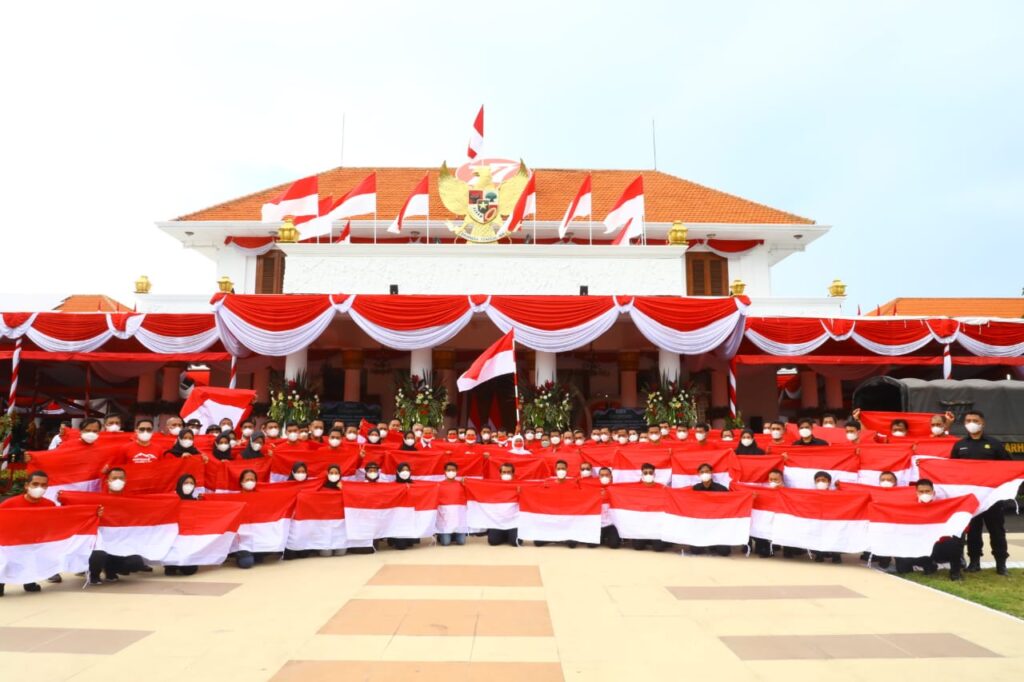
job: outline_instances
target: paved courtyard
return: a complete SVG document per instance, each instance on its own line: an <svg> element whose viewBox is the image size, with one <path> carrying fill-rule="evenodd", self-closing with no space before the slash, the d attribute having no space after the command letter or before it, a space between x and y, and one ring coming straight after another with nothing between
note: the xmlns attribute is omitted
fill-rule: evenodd
<svg viewBox="0 0 1024 682"><path fill-rule="evenodd" d="M44 584L44 594L26 594L13 585L0 603L0 679L63 680L230 681L466 680L546 682L550 680L677 680L703 674L718 680L863 680L894 679L1009 680L1024 675L1024 622L861 566L851 555L842 566L784 559L685 557L675 553L561 547L488 547L481 537L462 547L419 546L409 551L267 563L247 571L228 566L203 570L191 578L167 578L158 571L98 588L81 589L82 579L67 575L62 585ZM1024 536L1015 535L1010 552L1024 552Z"/></svg>

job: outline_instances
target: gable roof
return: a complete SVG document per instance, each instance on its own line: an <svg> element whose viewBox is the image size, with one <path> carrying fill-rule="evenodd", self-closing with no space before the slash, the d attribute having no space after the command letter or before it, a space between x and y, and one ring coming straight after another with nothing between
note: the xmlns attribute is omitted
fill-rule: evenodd
<svg viewBox="0 0 1024 682"><path fill-rule="evenodd" d="M133 312L131 308L105 295L73 295L64 299L54 310L64 312L80 313L85 312Z"/></svg>
<svg viewBox="0 0 1024 682"><path fill-rule="evenodd" d="M896 298L866 314L873 316L882 315L967 317L1000 318L1024 318L1024 297L1017 298Z"/></svg>
<svg viewBox="0 0 1024 682"><path fill-rule="evenodd" d="M536 169L538 221L560 221L587 173L592 173L593 209L595 222L602 220L627 186L639 172L644 178L646 218L649 222L671 222L679 219L685 223L814 224L812 220L779 210L658 171ZM438 168L348 168L330 169L318 175L320 196L341 197L372 172L377 172L377 214L379 220L390 222L398 213L412 190L426 173L430 176L430 218L434 220L455 218L444 207L437 193ZM261 216L261 206L275 197L292 183L287 183L266 189L179 217L180 221L259 221Z"/></svg>

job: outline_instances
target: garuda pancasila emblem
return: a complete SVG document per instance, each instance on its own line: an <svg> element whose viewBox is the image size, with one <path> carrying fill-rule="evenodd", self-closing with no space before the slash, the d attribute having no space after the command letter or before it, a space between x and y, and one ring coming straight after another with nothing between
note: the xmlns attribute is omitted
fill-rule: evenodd
<svg viewBox="0 0 1024 682"><path fill-rule="evenodd" d="M512 211L529 179L529 171L521 160L518 171L497 186L492 179L492 168L488 165L477 166L472 170L477 182L472 184L462 181L443 163L439 174L438 191L443 204L450 212L464 217L460 226L446 221L449 230L472 243L492 243L501 238L500 232L503 221Z"/></svg>

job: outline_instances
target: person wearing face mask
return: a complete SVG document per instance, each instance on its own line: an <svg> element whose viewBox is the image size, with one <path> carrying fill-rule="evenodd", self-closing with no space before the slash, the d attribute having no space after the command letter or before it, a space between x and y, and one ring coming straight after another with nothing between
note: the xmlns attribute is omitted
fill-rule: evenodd
<svg viewBox="0 0 1024 682"><path fill-rule="evenodd" d="M456 545L465 545L467 537L467 532L452 532L448 533L437 533L437 543L442 546L449 546L454 543ZM463 484L457 479L458 467L456 463L450 461L445 464L445 480L439 485L444 486L459 486Z"/></svg>
<svg viewBox="0 0 1024 682"><path fill-rule="evenodd" d="M427 426L421 427L421 432L418 438L417 449L432 449L434 438L434 428ZM413 431L414 437L416 434L416 430L414 427Z"/></svg>
<svg viewBox="0 0 1024 682"><path fill-rule="evenodd" d="M861 423L857 420L852 418L846 422L845 427L846 437L848 442L855 445L860 443Z"/></svg>
<svg viewBox="0 0 1024 682"><path fill-rule="evenodd" d="M346 427L345 436L345 441L348 443L356 443L360 442L360 438L358 430L355 426Z"/></svg>
<svg viewBox="0 0 1024 682"><path fill-rule="evenodd" d="M323 489L330 490L341 490L341 484L342 472L339 464L331 463L326 470L326 480L322 487Z"/></svg>
<svg viewBox="0 0 1024 682"><path fill-rule="evenodd" d="M300 428L298 424L292 423L285 426L285 436L284 441L287 445L291 446L298 445L300 438Z"/></svg>
<svg viewBox="0 0 1024 682"><path fill-rule="evenodd" d="M240 550L235 553L236 565L242 569L249 569L258 563L262 563L264 559L264 553L256 553L245 550ZM239 476L239 486L243 495L257 491L257 475L255 471L251 469L244 469Z"/></svg>
<svg viewBox="0 0 1024 682"><path fill-rule="evenodd" d="M698 468L699 481L691 489L698 492L729 492L727 487L713 480L713 467L708 463L702 463ZM718 545L714 546L690 546L690 553L696 555L702 555L709 551L714 554L720 556L729 556L731 552L731 547L723 545Z"/></svg>
<svg viewBox="0 0 1024 682"><path fill-rule="evenodd" d="M930 422L930 436L933 438L945 437L947 434L948 425L944 415L936 414L931 417Z"/></svg>
<svg viewBox="0 0 1024 682"><path fill-rule="evenodd" d="M560 459L556 461L555 466L554 479L559 483L565 483L573 480L568 477L568 464L566 460Z"/></svg>
<svg viewBox="0 0 1024 682"><path fill-rule="evenodd" d="M255 432L247 443L241 454L240 458L244 460L249 459L256 459L262 457L267 456L264 451L265 441L264 436L258 432Z"/></svg>
<svg viewBox="0 0 1024 682"><path fill-rule="evenodd" d="M82 421L79 428L79 444L86 446L93 446L99 438L102 427L101 422L97 419L93 418L89 418Z"/></svg>
<svg viewBox="0 0 1024 682"><path fill-rule="evenodd" d="M527 449L526 441L523 435L517 434L511 438L510 442L509 453L517 455L530 455L531 453L529 449ZM530 431L526 433L529 435Z"/></svg>
<svg viewBox="0 0 1024 682"><path fill-rule="evenodd" d="M122 431L122 420L120 416L116 415L109 415L104 421L104 431L112 433L116 433Z"/></svg>
<svg viewBox="0 0 1024 682"><path fill-rule="evenodd" d="M265 439L269 442L274 442L280 439L280 425L278 421L271 419L263 423L262 431Z"/></svg>
<svg viewBox="0 0 1024 682"><path fill-rule="evenodd" d="M748 428L744 428L741 433L739 443L734 449L736 455L764 455L765 451L757 445L752 430Z"/></svg>
<svg viewBox="0 0 1024 682"><path fill-rule="evenodd" d="M137 555L127 556L121 556L113 555L101 550L94 550L89 556L88 585L98 586L104 583L118 582L120 578L133 572L152 572L152 568L146 565L142 557ZM115 467L108 470L105 482L106 493L115 496L124 495L126 484L126 471L120 467ZM100 577L105 574L105 581Z"/></svg>
<svg viewBox="0 0 1024 682"><path fill-rule="evenodd" d="M830 413L826 413L822 415L821 424L822 428L833 428L837 427L837 418L835 414Z"/></svg>
<svg viewBox="0 0 1024 682"><path fill-rule="evenodd" d="M890 426L890 435L894 438L905 438L908 434L909 427L907 421L901 418L892 420Z"/></svg>
<svg viewBox="0 0 1024 682"><path fill-rule="evenodd" d="M490 444L492 441L492 435L491 430L485 427L481 429L479 436L479 441L483 444Z"/></svg>
<svg viewBox="0 0 1024 682"><path fill-rule="evenodd" d="M373 428L368 431L367 436L367 445L379 446L381 442L381 436L379 431L377 428Z"/></svg>
<svg viewBox="0 0 1024 682"><path fill-rule="evenodd" d="M879 476L879 487L886 488L893 488L897 486L898 480L894 472L890 471L882 471Z"/></svg>
<svg viewBox="0 0 1024 682"><path fill-rule="evenodd" d="M973 518L968 529L967 548L970 561L966 572L980 572L980 560L983 553L983 528L988 530L992 554L996 564L996 572L1000 575L1007 575L1008 547L1006 537L1003 502L997 502L986 511ZM969 410L964 417L964 427L968 435L955 443L952 448L951 459L986 460L1009 460L1010 458L1002 442L984 434L985 420L984 414L979 410Z"/></svg>
<svg viewBox="0 0 1024 682"><path fill-rule="evenodd" d="M326 442L326 447L320 452L334 452L338 455L344 443L344 431L336 427L332 427L327 435Z"/></svg>
<svg viewBox="0 0 1024 682"><path fill-rule="evenodd" d="M325 426L323 421L319 419L315 419L310 422L309 427L309 441L317 443L323 443L324 441Z"/></svg>
<svg viewBox="0 0 1024 682"><path fill-rule="evenodd" d="M253 421L247 419L242 422L238 432L241 437L239 442L239 446L244 448L248 441L252 436L255 431L255 426Z"/></svg>
<svg viewBox="0 0 1024 682"><path fill-rule="evenodd" d="M155 425L151 419L146 418L137 420L133 438L120 449L119 463L147 464L155 462L165 456L165 449L155 445L152 440Z"/></svg>
<svg viewBox="0 0 1024 682"><path fill-rule="evenodd" d="M507 432L504 430L499 429L494 436L493 443L499 447L504 448L508 448L510 444L509 438Z"/></svg>
<svg viewBox="0 0 1024 682"><path fill-rule="evenodd" d="M772 545L769 539L764 538L752 537L753 545L753 553L760 558L770 558L773 556L772 549ZM783 472L778 469L771 469L768 475L768 488L772 490L784 488ZM791 555L786 555L788 559L796 554Z"/></svg>
<svg viewBox="0 0 1024 682"><path fill-rule="evenodd" d="M222 461L230 461L233 457L231 443L231 432L222 432L215 437L213 449L213 454L216 459Z"/></svg>
<svg viewBox="0 0 1024 682"><path fill-rule="evenodd" d="M548 445L552 450L557 451L561 448L563 442L561 433L557 431L553 430L548 434L547 439Z"/></svg>
<svg viewBox="0 0 1024 682"><path fill-rule="evenodd" d="M769 424L769 434L771 438L771 445L781 447L785 446L785 426L783 422L779 421L774 421Z"/></svg>
<svg viewBox="0 0 1024 682"><path fill-rule="evenodd" d="M658 425L658 429L660 434L662 438L664 438L670 435L670 424L667 422L660 422Z"/></svg>
<svg viewBox="0 0 1024 682"><path fill-rule="evenodd" d="M950 563L950 572L949 576L951 581L962 581L962 563L964 542L961 536L948 536L939 539L934 545L930 555L916 558L899 557L895 558L895 569L898 574L910 573L916 567L920 567L926 575L937 573L939 563ZM934 484L928 479L920 479L914 484L919 504L930 504L935 498Z"/></svg>
<svg viewBox="0 0 1024 682"><path fill-rule="evenodd" d="M458 444L460 441L457 429L452 428L447 430L446 435L445 441L447 445L451 445Z"/></svg>
<svg viewBox="0 0 1024 682"><path fill-rule="evenodd" d="M633 429L628 430L627 440L629 444L638 443L639 441L639 434L637 430Z"/></svg>
<svg viewBox="0 0 1024 682"><path fill-rule="evenodd" d="M832 475L825 471L819 471L814 474L814 481L815 489L824 492L832 489ZM833 552L812 551L812 556L815 562L822 563L829 559L835 564L842 563L841 553Z"/></svg>
<svg viewBox="0 0 1024 682"><path fill-rule="evenodd" d="M711 427L705 423L700 424L696 424L693 428L693 437L698 444L703 446L707 445L707 437Z"/></svg>
<svg viewBox="0 0 1024 682"><path fill-rule="evenodd" d="M308 479L308 466L303 462L299 461L294 463L291 468L291 471L287 480L302 483ZM286 548L283 553L283 560L290 560L311 557L315 550L294 550Z"/></svg>
<svg viewBox="0 0 1024 682"><path fill-rule="evenodd" d="M730 442L734 441L735 437L734 431L730 428L726 428L721 430L720 440L724 442Z"/></svg>
<svg viewBox="0 0 1024 682"><path fill-rule="evenodd" d="M180 417L172 416L165 421L164 428L166 434L175 437L179 436L181 431L184 427L184 422Z"/></svg>
<svg viewBox="0 0 1024 682"><path fill-rule="evenodd" d="M411 467L407 462L400 462L396 468L396 472L395 483L409 485L414 483L412 478ZM386 539L387 545L397 550L406 550L419 543L419 538L390 537Z"/></svg>
<svg viewBox="0 0 1024 682"><path fill-rule="evenodd" d="M465 431L462 439L465 444L469 446L475 445L479 443L479 438L477 433L474 428L467 428Z"/></svg>
<svg viewBox="0 0 1024 682"><path fill-rule="evenodd" d="M632 539L630 542L634 550L643 550L650 547L657 552L662 552L669 548L670 544L661 540ZM655 482L655 468L653 464L644 462L641 466L641 478L640 485L647 487L663 486Z"/></svg>
<svg viewBox="0 0 1024 682"><path fill-rule="evenodd" d="M615 526L611 523L611 519L608 502L602 501L602 523L600 545L613 549L619 549L622 545L622 540ZM597 480L602 489L602 496L606 498L603 489L613 484L612 470L608 467L601 467L598 472L598 476Z"/></svg>
<svg viewBox="0 0 1024 682"><path fill-rule="evenodd" d="M229 432L233 430L233 423L230 418L225 418L220 420L219 424L218 424L220 432L225 433Z"/></svg>
<svg viewBox="0 0 1024 682"><path fill-rule="evenodd" d="M195 478L189 474L183 474L178 480L176 484L176 493L181 501L191 502L196 500L195 494L196 484ZM164 574L170 576L180 575L183 576L190 576L195 574L198 570L198 566L180 566L164 565Z"/></svg>
<svg viewBox="0 0 1024 682"><path fill-rule="evenodd" d="M48 485L48 475L42 471L33 471L25 478L24 494L11 497L0 503L0 509L12 510L17 509L40 509L56 507L56 503L44 496ZM36 582L22 584L25 592L41 592L41 586ZM0 582L0 598L4 595L5 586Z"/></svg>
<svg viewBox="0 0 1024 682"><path fill-rule="evenodd" d="M689 424L680 424L676 426L674 434L674 439L680 442L688 441L690 435L689 430Z"/></svg>
<svg viewBox="0 0 1024 682"><path fill-rule="evenodd" d="M579 477L582 479L590 479L593 474L593 470L591 462L581 462L580 467Z"/></svg>
<svg viewBox="0 0 1024 682"><path fill-rule="evenodd" d="M380 469L379 464L375 461L370 461L364 467L364 478L366 482L373 483L379 483Z"/></svg>
<svg viewBox="0 0 1024 682"><path fill-rule="evenodd" d="M514 547L517 546L518 534L518 528L506 529L493 529L487 529L487 539L488 545L493 546L508 544ZM513 464L506 462L500 465L499 473L502 481L512 485L514 479L515 469Z"/></svg>
<svg viewBox="0 0 1024 682"><path fill-rule="evenodd" d="M798 423L798 432L799 438L793 442L793 446L829 446L828 442L813 435L813 421L808 418L801 418Z"/></svg>
<svg viewBox="0 0 1024 682"><path fill-rule="evenodd" d="M417 451L416 442L415 434L411 431L406 431L403 435L399 450L404 451Z"/></svg>
<svg viewBox="0 0 1024 682"><path fill-rule="evenodd" d="M661 439L661 434L660 429L656 426L650 426L646 433L646 442L653 444L657 444Z"/></svg>

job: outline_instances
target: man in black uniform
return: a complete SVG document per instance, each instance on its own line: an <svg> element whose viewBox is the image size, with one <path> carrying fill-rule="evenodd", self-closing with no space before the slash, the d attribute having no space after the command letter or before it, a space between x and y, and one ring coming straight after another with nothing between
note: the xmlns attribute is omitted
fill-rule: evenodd
<svg viewBox="0 0 1024 682"><path fill-rule="evenodd" d="M963 539L959 536L941 538L936 542L930 555L916 558L904 557L896 557L895 564L897 573L902 574L911 572L915 566L920 566L926 575L933 574L937 571L937 564L949 562L950 566L950 580L955 581L963 580L961 573L961 565L963 550ZM923 504L930 504L935 498L934 484L928 479L919 479L915 485L919 502Z"/></svg>
<svg viewBox="0 0 1024 682"><path fill-rule="evenodd" d="M704 492L728 492L727 487L713 480L713 467L708 463L702 463L698 468L699 482L693 486L692 490ZM708 546L691 546L690 549L691 554L698 555L703 555L709 550L714 554L721 556L728 556L731 552L731 547L723 545Z"/></svg>
<svg viewBox="0 0 1024 682"><path fill-rule="evenodd" d="M793 446L827 446L830 444L823 439L815 437L812 430L814 424L812 420L808 418L799 419L798 426L799 439L793 442Z"/></svg>
<svg viewBox="0 0 1024 682"><path fill-rule="evenodd" d="M980 561L983 551L982 531L984 526L989 532L992 554L996 563L996 572L1000 575L1008 575L1006 565L1008 556L1003 507L1001 500L985 512L974 517L969 525L967 545L969 560L967 572L980 572ZM970 410L965 414L964 425L969 435L953 445L951 456L954 459L989 460L1010 460L1002 442L994 438L984 435L985 418L980 410Z"/></svg>

